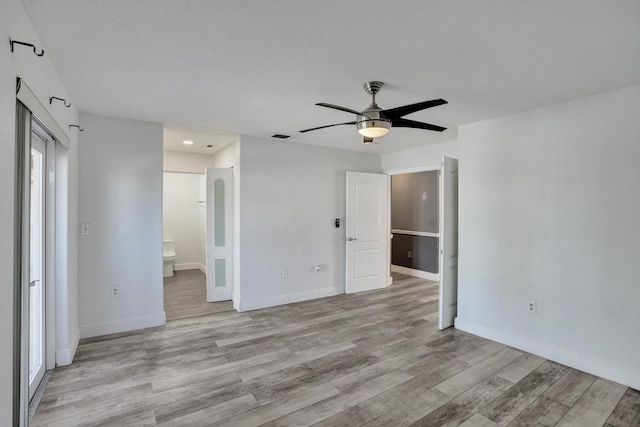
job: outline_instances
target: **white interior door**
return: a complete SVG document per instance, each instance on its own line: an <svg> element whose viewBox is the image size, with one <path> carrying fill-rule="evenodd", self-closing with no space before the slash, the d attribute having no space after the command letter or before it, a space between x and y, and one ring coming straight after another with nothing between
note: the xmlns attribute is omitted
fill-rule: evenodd
<svg viewBox="0 0 640 427"><path fill-rule="evenodd" d="M45 358L45 284L45 205L46 151L46 142L36 132L32 132L30 191L29 236L29 294L28 317L29 343L29 401L32 398L44 375L46 369Z"/></svg>
<svg viewBox="0 0 640 427"><path fill-rule="evenodd" d="M232 266L233 244L232 235L233 229L232 225L233 217L233 169L206 168L206 189L207 219L206 223L207 233L206 256L207 264L206 268L207 296L207 302L231 300L233 287L232 276Z"/></svg>
<svg viewBox="0 0 640 427"><path fill-rule="evenodd" d="M444 329L453 325L457 312L457 288L458 266L458 159L443 157L441 176L441 215L440 228L440 275L439 300L439 329Z"/></svg>
<svg viewBox="0 0 640 427"><path fill-rule="evenodd" d="M388 175L353 172L347 172L346 211L346 293L352 293L377 289L386 287L389 267L388 252L389 224L388 215Z"/></svg>

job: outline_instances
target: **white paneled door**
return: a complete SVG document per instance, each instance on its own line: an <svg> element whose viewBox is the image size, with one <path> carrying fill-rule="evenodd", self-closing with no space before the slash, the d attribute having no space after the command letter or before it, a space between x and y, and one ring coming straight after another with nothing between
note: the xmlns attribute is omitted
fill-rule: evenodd
<svg viewBox="0 0 640 427"><path fill-rule="evenodd" d="M383 288L387 286L389 274L388 246L389 242L388 199L388 175L354 172L347 172L346 211L346 294Z"/></svg>
<svg viewBox="0 0 640 427"><path fill-rule="evenodd" d="M440 273L439 304L439 329L444 329L453 326L457 311L457 297L458 257L458 159L444 157L441 172L441 179L440 246Z"/></svg>
<svg viewBox="0 0 640 427"><path fill-rule="evenodd" d="M231 300L233 287L232 274L233 238L233 169L213 168L206 168L206 174L207 233L206 256L207 264L206 268L207 298L208 302Z"/></svg>

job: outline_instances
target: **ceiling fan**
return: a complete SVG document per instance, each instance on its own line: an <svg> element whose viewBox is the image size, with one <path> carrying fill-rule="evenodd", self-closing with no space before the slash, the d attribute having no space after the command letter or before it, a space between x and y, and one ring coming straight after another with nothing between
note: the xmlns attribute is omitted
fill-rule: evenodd
<svg viewBox="0 0 640 427"><path fill-rule="evenodd" d="M359 133L363 135L365 144L372 143L373 139L386 135L389 131L391 127L400 127L430 130L440 132L444 131L446 128L439 126L407 119L403 119L404 116L414 112L441 105L447 104L447 100L437 99L407 105L385 110L380 108L376 103L376 95L383 87L385 83L378 81L369 81L363 85L365 91L372 96L372 102L368 108L360 112L348 108L326 103L317 103L316 105L348 112L356 115L356 120L354 121L333 124L301 130L300 133L312 131L335 126L346 125L355 125Z"/></svg>

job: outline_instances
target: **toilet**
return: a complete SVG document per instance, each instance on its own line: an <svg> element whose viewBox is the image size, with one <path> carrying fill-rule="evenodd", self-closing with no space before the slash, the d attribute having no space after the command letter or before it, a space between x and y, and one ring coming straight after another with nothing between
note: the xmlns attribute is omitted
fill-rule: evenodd
<svg viewBox="0 0 640 427"><path fill-rule="evenodd" d="M174 274L174 262L176 258L176 254L174 244L172 238L164 238L163 241L163 277L172 277Z"/></svg>

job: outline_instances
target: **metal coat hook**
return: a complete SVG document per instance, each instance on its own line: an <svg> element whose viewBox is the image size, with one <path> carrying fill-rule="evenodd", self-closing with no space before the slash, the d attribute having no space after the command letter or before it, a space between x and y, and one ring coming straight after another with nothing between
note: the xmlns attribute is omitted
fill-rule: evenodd
<svg viewBox="0 0 640 427"><path fill-rule="evenodd" d="M35 55L40 56L40 57L44 55L44 51L42 48L40 53L38 53L36 48L33 44L12 40L10 38L11 52L14 52L14 44L17 44L30 47L33 48L33 51Z"/></svg>
<svg viewBox="0 0 640 427"><path fill-rule="evenodd" d="M69 129L70 131L72 127L79 128L77 129L81 132L85 129L83 128L82 128L78 125L69 125Z"/></svg>
<svg viewBox="0 0 640 427"><path fill-rule="evenodd" d="M62 101L65 107L69 108L71 105L70 101L67 105L67 101L64 99L57 97L53 97L53 96L49 98L50 104L50 105L52 104L52 100L56 99L57 100Z"/></svg>

